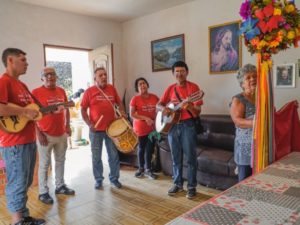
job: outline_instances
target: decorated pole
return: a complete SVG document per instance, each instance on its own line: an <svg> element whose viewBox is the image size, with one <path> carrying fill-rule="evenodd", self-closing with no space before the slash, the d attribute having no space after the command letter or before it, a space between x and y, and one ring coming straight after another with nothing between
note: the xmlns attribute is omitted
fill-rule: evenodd
<svg viewBox="0 0 300 225"><path fill-rule="evenodd" d="M300 15L298 10L295 5L294 1L280 0L245 0L240 9L240 14L243 20L240 31L244 38L245 44L248 50L251 54L257 54L257 70L258 77L256 93L256 114L254 124L252 155L253 156L252 163L254 173L258 172L274 161L276 148L274 137L274 102L273 93L272 70L272 61L271 56L292 46L297 47L300 39Z"/></svg>

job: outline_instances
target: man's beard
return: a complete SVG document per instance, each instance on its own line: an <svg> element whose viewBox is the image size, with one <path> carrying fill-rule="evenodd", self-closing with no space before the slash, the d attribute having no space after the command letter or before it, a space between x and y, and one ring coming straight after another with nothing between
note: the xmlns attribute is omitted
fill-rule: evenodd
<svg viewBox="0 0 300 225"><path fill-rule="evenodd" d="M227 51L231 51L232 49L231 44L223 44L224 49Z"/></svg>

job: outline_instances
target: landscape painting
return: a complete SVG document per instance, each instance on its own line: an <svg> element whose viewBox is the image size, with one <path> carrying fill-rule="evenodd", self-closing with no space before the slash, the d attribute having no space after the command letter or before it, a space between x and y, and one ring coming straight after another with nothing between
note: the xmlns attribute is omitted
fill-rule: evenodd
<svg viewBox="0 0 300 225"><path fill-rule="evenodd" d="M185 61L184 38L184 34L180 34L182 35L178 35L152 41L151 43L152 65L152 71L154 72L159 71L170 70L173 64L177 61Z"/></svg>

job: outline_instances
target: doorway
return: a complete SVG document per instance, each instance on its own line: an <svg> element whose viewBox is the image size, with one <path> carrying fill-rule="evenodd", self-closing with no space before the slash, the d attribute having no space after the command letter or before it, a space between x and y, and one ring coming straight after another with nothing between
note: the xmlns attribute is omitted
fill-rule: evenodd
<svg viewBox="0 0 300 225"><path fill-rule="evenodd" d="M96 68L100 67L104 67L106 69L108 76L108 83L114 85L114 74L113 51L113 44L109 44L95 49L89 49L70 47L54 45L44 44L44 52L45 66L54 67L58 75L57 85L65 89L68 97L70 97L81 89L85 90L89 87L94 84L93 77L93 72Z"/></svg>
<svg viewBox="0 0 300 225"><path fill-rule="evenodd" d="M57 85L61 87L65 90L68 97L70 97L76 92L80 89L86 90L92 83L92 78L91 73L89 67L89 53L90 49L83 49L67 47L50 45L45 44L44 47L45 62L45 66L53 67L58 75Z"/></svg>

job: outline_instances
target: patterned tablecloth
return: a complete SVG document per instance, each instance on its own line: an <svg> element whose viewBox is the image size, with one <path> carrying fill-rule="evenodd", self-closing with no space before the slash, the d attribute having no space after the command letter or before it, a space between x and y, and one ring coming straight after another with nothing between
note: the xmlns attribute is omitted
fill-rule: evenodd
<svg viewBox="0 0 300 225"><path fill-rule="evenodd" d="M256 225L260 224L265 225L300 225L300 152L294 152L269 166L261 172L247 179L222 193L207 201L168 223L174 225L182 224L187 225L196 225L200 224L205 225Z"/></svg>

